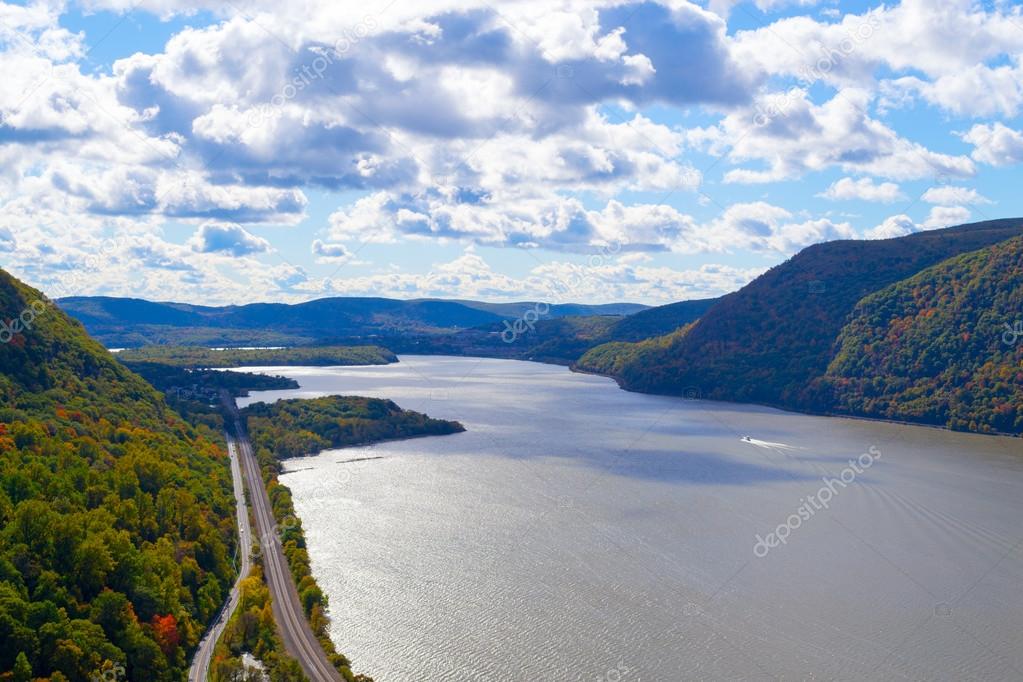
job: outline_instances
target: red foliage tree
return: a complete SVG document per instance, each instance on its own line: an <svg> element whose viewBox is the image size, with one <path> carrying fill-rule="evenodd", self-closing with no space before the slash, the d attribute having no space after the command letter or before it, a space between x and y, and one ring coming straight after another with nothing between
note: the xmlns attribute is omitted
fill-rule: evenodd
<svg viewBox="0 0 1023 682"><path fill-rule="evenodd" d="M156 640L164 654L170 656L174 650L178 647L180 640L180 636L177 625L177 621L173 614L155 615L151 622Z"/></svg>

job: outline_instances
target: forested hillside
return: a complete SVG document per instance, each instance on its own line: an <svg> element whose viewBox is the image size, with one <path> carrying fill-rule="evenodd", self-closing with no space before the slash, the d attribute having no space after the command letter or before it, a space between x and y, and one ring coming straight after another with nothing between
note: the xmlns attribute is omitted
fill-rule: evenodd
<svg viewBox="0 0 1023 682"><path fill-rule="evenodd" d="M823 378L814 383L805 400L811 404L828 404L831 411L936 424L974 431L1023 432L1023 312L1023 237L943 262L862 300L838 339L838 351Z"/></svg>
<svg viewBox="0 0 1023 682"><path fill-rule="evenodd" d="M919 233L896 239L869 241L837 241L813 245L712 306L685 335L679 335L669 345L657 345L624 365L618 378L632 390L674 394L695 386L707 398L794 406L808 382L824 374L832 357L834 343L857 303L864 297L946 259L1023 234L1023 220L1004 220Z"/></svg>
<svg viewBox="0 0 1023 682"><path fill-rule="evenodd" d="M116 678L149 682L185 679L186 655L220 606L233 578L231 557L234 549L233 502L227 459L214 431L198 431L169 409L154 389L115 360L77 324L38 293L0 270L0 314L6 325L0 336L0 556L0 671L9 671L11 679L72 680L78 682Z"/></svg>
<svg viewBox="0 0 1023 682"><path fill-rule="evenodd" d="M609 343L591 349L574 364L578 369L611 375L629 390L682 395L692 393L708 398L762 403L814 412L834 412L922 422L966 430L1020 432L1023 377L1019 354L1023 339L1019 254L1023 220L1003 220L923 233L884 241L834 242L813 246L711 307L697 322L674 333L636 343ZM1003 338L1019 339L1010 345Z"/></svg>
<svg viewBox="0 0 1023 682"><path fill-rule="evenodd" d="M654 337L637 342L611 342L602 344L591 349L579 358L573 365L577 370L617 377L621 376L622 372L633 363L642 361L643 358L670 348L679 342L682 337L690 331L692 324L688 324L669 334Z"/></svg>

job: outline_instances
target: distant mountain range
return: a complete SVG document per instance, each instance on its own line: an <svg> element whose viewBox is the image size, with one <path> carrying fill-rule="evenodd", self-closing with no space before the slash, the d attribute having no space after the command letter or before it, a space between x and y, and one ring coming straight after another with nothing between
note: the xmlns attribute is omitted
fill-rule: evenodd
<svg viewBox="0 0 1023 682"><path fill-rule="evenodd" d="M815 412L838 412L907 420L981 431L1023 431L1023 332L1014 346L1003 342L1023 317L1020 299L1023 275L1019 260L1023 218L978 223L877 241L835 241L812 246L711 306L697 322L672 334L634 344L618 343L592 348L576 363L579 369L614 375L629 390L768 404Z"/></svg>
<svg viewBox="0 0 1023 682"><path fill-rule="evenodd" d="M719 299L702 299L680 302L644 309L628 316L602 315L554 316L526 315L448 334L401 336L382 341L392 350L401 353L466 355L529 360L569 365L591 348L610 342L635 341L670 332L697 319Z"/></svg>
<svg viewBox="0 0 1023 682"><path fill-rule="evenodd" d="M635 314L651 307L642 304L626 303L592 304L564 303L566 304L550 304L546 316L552 318L559 318L571 316L625 316ZM452 303L458 303L470 308L490 312L505 318L518 318L537 306L537 301L529 301L506 303L493 303L459 299L424 299L430 301Z"/></svg>
<svg viewBox="0 0 1023 682"><path fill-rule="evenodd" d="M328 340L370 338L400 335L448 333L520 317L536 306L536 302L492 303L428 299L408 300L362 297L340 297L320 299L298 304L261 303L238 306L213 307L179 303L153 302L140 299L95 296L62 298L57 301L64 310L82 322L93 336L109 347L133 347L151 344L204 345L304 345ZM625 303L602 305L565 304L550 305L545 317L554 318L582 315L623 315L645 310L647 306Z"/></svg>

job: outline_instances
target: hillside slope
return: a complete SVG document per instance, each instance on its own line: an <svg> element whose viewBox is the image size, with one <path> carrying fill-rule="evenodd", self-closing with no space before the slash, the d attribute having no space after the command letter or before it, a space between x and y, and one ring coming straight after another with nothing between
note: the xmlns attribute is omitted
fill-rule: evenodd
<svg viewBox="0 0 1023 682"><path fill-rule="evenodd" d="M824 377L816 381L807 397L808 401L830 405L830 411L921 422L974 431L1023 432L1023 328L1018 326L1023 318L1023 236L979 251L953 258L861 300L838 339L838 350Z"/></svg>
<svg viewBox="0 0 1023 682"><path fill-rule="evenodd" d="M617 322L608 332L608 341L633 342L672 333L679 328L700 319L720 298L687 300L655 307L630 315Z"/></svg>
<svg viewBox="0 0 1023 682"><path fill-rule="evenodd" d="M201 433L181 420L146 382L115 361L73 321L40 294L0 270L0 317L7 322L0 336L0 546L0 671L31 670L33 678L81 682L110 676L139 681L182 680L185 675L187 651L194 647L232 580L233 501L226 457L211 432Z"/></svg>
<svg viewBox="0 0 1023 682"><path fill-rule="evenodd" d="M625 388L672 395L695 389L708 398L788 406L803 405L801 393L810 381L826 373L835 341L856 305L864 297L942 261L1023 234L1023 219L1010 219L924 232L896 239L869 241L836 241L811 246L734 293L719 300L685 335L678 335L668 344L656 344L625 363L618 376Z"/></svg>

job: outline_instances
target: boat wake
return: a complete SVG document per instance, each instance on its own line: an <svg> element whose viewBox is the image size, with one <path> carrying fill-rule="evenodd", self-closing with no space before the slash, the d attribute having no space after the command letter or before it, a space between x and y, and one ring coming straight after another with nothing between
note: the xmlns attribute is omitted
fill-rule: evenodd
<svg viewBox="0 0 1023 682"><path fill-rule="evenodd" d="M743 436L740 440L745 443L762 448L775 450L792 451L803 450L803 448L782 443L771 442L755 439L749 436Z"/></svg>

